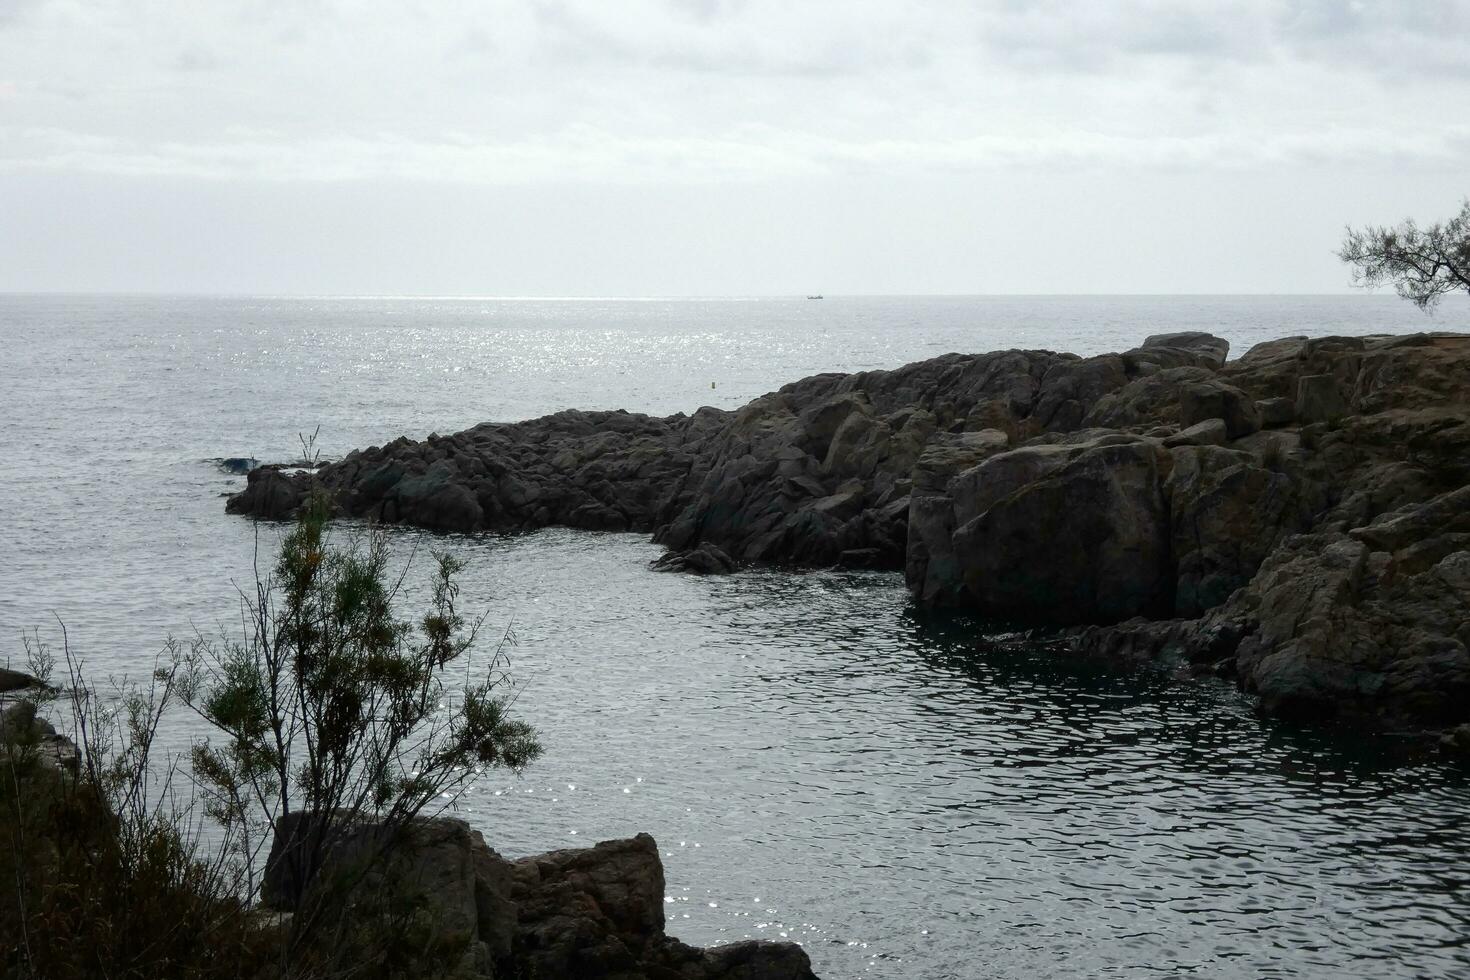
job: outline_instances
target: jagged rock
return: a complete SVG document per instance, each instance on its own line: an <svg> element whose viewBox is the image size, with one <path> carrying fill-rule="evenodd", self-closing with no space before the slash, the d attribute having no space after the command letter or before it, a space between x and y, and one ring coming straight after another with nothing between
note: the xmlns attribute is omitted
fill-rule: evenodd
<svg viewBox="0 0 1470 980"><path fill-rule="evenodd" d="M1120 429L1133 429L1161 424L1178 424L1181 419L1181 390L1185 385L1210 381L1216 376L1213 371L1196 365L1167 368L1136 377L1123 387L1098 399L1084 420L1084 426Z"/></svg>
<svg viewBox="0 0 1470 980"><path fill-rule="evenodd" d="M736 569L736 564L727 554L717 547L706 542L687 552L669 552L652 562L650 567L657 571L689 572L696 574L728 574Z"/></svg>
<svg viewBox="0 0 1470 980"><path fill-rule="evenodd" d="M0 710L0 741L10 743L22 739L43 735L55 735L55 729L48 721L38 716L36 704L29 701L18 701Z"/></svg>
<svg viewBox="0 0 1470 980"><path fill-rule="evenodd" d="M955 503L950 493L951 484L959 474L1009 447L1009 437L1001 430L986 429L976 432L936 434L917 461L912 472L907 520L905 574L910 590L923 605L955 604L961 583L959 570L954 566L952 540L956 526Z"/></svg>
<svg viewBox="0 0 1470 980"><path fill-rule="evenodd" d="M770 941L747 940L701 950L672 941L661 951L660 968L668 972L650 976L650 980L677 977L687 980L812 980L813 976L809 959L804 951L794 944Z"/></svg>
<svg viewBox="0 0 1470 980"><path fill-rule="evenodd" d="M1453 702L1460 634L1441 622L1470 528L1461 528L1457 492L1470 483L1470 336L1426 333L1408 336L1291 337L1256 345L1232 362L1225 341L1203 334L1157 335L1131 351L1085 358L1039 350L946 355L892 370L806 377L730 413L711 409L661 420L619 412L573 412L361 451L309 475L258 467L229 505L232 512L288 517L316 484L348 515L463 531L566 526L649 531L671 552L657 567L711 573L744 562L902 569L920 605L963 607L1016 624L1117 623L1142 614L1185 626L1095 625L1067 641L1090 651L1176 654L1260 693L1265 710L1290 713L1331 703L1343 718L1437 727ZM1349 635L1355 654L1331 645L1317 613ZM1298 623L1287 611L1310 596L1312 614Z"/></svg>
<svg viewBox="0 0 1470 980"><path fill-rule="evenodd" d="M1173 603L1167 502L1162 489L1172 461L1159 442L1140 438L1106 437L1077 444L1029 446L995 456L959 477L953 488L960 525L953 538L955 561L964 583L964 598L979 611L999 618L1051 623L1112 622L1138 615L1167 615Z"/></svg>
<svg viewBox="0 0 1470 980"><path fill-rule="evenodd" d="M1253 399L1236 387L1218 381L1184 385L1180 392L1180 421L1186 428L1211 419L1223 420L1229 439L1237 439L1255 432L1261 428L1261 422Z"/></svg>
<svg viewBox="0 0 1470 980"><path fill-rule="evenodd" d="M0 710L0 746L7 752L19 750L27 753L44 767L74 772L78 769L80 758L78 746L69 738L56 732L51 723L38 715L35 703L21 699Z"/></svg>
<svg viewBox="0 0 1470 980"><path fill-rule="evenodd" d="M1041 428L1048 431L1071 431L1082 427L1088 413L1099 398L1124 386L1128 380L1125 363L1119 355L1105 355L1095 358L1063 360L1053 365L1043 377L1032 415Z"/></svg>
<svg viewBox="0 0 1470 980"><path fill-rule="evenodd" d="M1291 424L1296 418L1294 400L1282 397L1262 399L1255 404L1263 428L1277 428Z"/></svg>
<svg viewBox="0 0 1470 980"><path fill-rule="evenodd" d="M289 475L274 467L258 467L248 472L246 490L229 498L226 505L227 512L247 514L270 520L284 519L293 516L307 496L309 484L300 478Z"/></svg>
<svg viewBox="0 0 1470 980"><path fill-rule="evenodd" d="M1247 584L1282 537L1300 529L1305 520L1293 482L1287 475L1260 467L1252 454L1214 446L1174 448L1172 465L1165 490L1168 499L1172 557L1175 571L1174 614L1192 618L1224 602L1235 590Z"/></svg>
<svg viewBox="0 0 1470 980"><path fill-rule="evenodd" d="M45 686L40 680L30 674L5 668L0 668L0 692L8 692L29 689L39 689Z"/></svg>
<svg viewBox="0 0 1470 980"><path fill-rule="evenodd" d="M1261 697L1263 709L1274 714L1438 727L1470 721L1470 602L1470 534L1441 527L1436 518L1467 498L1466 489L1420 504L1409 505L1347 535L1332 530L1294 538L1268 560L1241 600L1259 625L1240 645L1238 660L1243 686Z"/></svg>
<svg viewBox="0 0 1470 980"><path fill-rule="evenodd" d="M1294 411L1294 417L1303 424L1335 421L1348 414L1349 408L1339 389L1337 379L1330 375L1310 375L1299 378Z"/></svg>
<svg viewBox="0 0 1470 980"><path fill-rule="evenodd" d="M381 898L387 895L414 905L433 920L438 936L464 945L457 974L467 978L570 977L592 980L815 980L808 958L798 945L783 943L739 943L707 950L692 948L665 935L665 879L656 844L649 834L507 861L487 846L481 834L452 817L413 820L396 839L387 840L381 826L365 822L351 829L327 851L321 874L327 877L344 873L360 876L354 887ZM289 854L301 849L301 827L315 822L297 815L278 823L262 895L269 908L290 910L302 886L279 877ZM363 873L365 855L383 855Z"/></svg>
<svg viewBox="0 0 1470 980"><path fill-rule="evenodd" d="M1188 351L1205 359L1210 366L1217 369L1224 366L1229 353L1229 342L1205 332L1192 331L1147 336L1141 349L1160 348L1174 348Z"/></svg>
<svg viewBox="0 0 1470 980"><path fill-rule="evenodd" d="M1447 752L1460 756L1470 757L1470 723L1466 723L1447 730L1440 737L1440 746Z"/></svg>
<svg viewBox="0 0 1470 980"><path fill-rule="evenodd" d="M1211 418L1193 425L1163 439L1166 448L1186 446L1223 446L1229 439L1226 425L1223 419Z"/></svg>

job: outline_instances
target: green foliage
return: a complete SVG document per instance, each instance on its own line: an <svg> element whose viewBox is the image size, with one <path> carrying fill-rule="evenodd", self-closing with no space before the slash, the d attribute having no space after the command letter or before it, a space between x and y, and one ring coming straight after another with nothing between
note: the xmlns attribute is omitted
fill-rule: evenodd
<svg viewBox="0 0 1470 980"><path fill-rule="evenodd" d="M509 713L502 641L477 678L450 683L450 668L464 659L478 637L480 622L466 620L458 610L460 561L449 555L437 555L428 608L415 624L399 620L393 610L403 580L390 577L386 539L370 530L337 547L329 540L328 501L312 498L295 528L285 538L273 574L258 582L255 594L243 598L249 628L243 638L218 645L201 641L191 652L180 689L185 699L219 734L193 749L194 772L208 793L208 812L230 830L243 864L254 869L279 820L295 813L292 844L279 860L290 866L267 869L264 882L251 882L252 892L270 880L289 883L266 897L293 913L293 943L304 943L332 917L326 895L350 892L351 882L327 888L313 880L335 847L353 828L367 822L383 828L382 849L390 848L395 832L427 808L451 800L486 767L521 768L541 752L533 730Z"/></svg>
<svg viewBox="0 0 1470 980"><path fill-rule="evenodd" d="M274 946L251 924L236 887L235 868L204 856L192 825L170 795L150 788L151 750L159 719L172 696L173 668L164 666L146 687L124 684L102 699L80 684L80 667L67 656L72 685L71 713L81 758L60 768L44 756L48 725L37 724L28 710L9 716L25 723L8 725L0 756L0 820L8 845L0 850L0 894L0 975L21 980L107 977L131 980L167 976L189 980L251 978L274 956ZM50 672L45 647L33 647L32 672L46 680ZM50 691L33 696L50 701Z"/></svg>
<svg viewBox="0 0 1470 980"><path fill-rule="evenodd" d="M240 638L166 647L144 684L120 683L105 697L92 692L67 648L72 734L80 758L69 768L46 759L46 730L30 704L0 725L0 833L9 838L0 858L0 978L180 978L187 980L400 980L459 975L468 937L444 934L410 889L395 887L392 848L409 821L428 808L444 805L489 766L521 768L541 752L533 729L511 716L501 642L475 677L465 664L480 627L457 611L459 560L437 555L427 611L413 623L394 615L402 580L390 578L386 541L370 531L336 547L329 539L326 501L316 498L284 540L274 568L242 600L248 625ZM174 797L177 761L153 757L157 734L166 710L180 700L202 716L217 734L192 748L193 781L217 830L205 836L191 800ZM258 874L277 825L289 817L290 837L281 859ZM48 678L54 663L40 641L28 645L33 675ZM31 695L39 701L55 697L47 687Z"/></svg>
<svg viewBox="0 0 1470 980"><path fill-rule="evenodd" d="M1349 228L1338 256L1352 266L1354 284L1370 289L1391 283L1399 295L1427 311L1433 308L1447 292L1470 291L1470 199L1466 199L1458 214L1448 221L1421 228L1410 218L1395 227L1368 227L1361 230Z"/></svg>

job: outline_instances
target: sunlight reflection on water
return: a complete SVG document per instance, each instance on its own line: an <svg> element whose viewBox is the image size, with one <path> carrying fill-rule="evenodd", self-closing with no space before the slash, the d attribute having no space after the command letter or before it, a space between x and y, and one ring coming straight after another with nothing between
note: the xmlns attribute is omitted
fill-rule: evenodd
<svg viewBox="0 0 1470 980"><path fill-rule="evenodd" d="M519 709L543 730L547 756L522 777L491 774L460 807L494 845L512 856L649 830L667 861L669 932L693 943L788 936L806 944L823 977L1446 976L1470 972L1470 785L1464 773L1388 750L1263 723L1225 686L975 649L973 623L916 617L893 574L752 572L707 579L652 573L645 564L660 551L638 536L550 531L518 538L394 535L398 555L448 545L467 558L465 606L490 610L490 636L514 622ZM206 460L239 454L274 460L298 453L297 432L320 424L325 452L575 406L688 412L709 401L728 408L803 374L1023 343L1088 352L1131 346L1149 332L1211 327L1242 345L1284 333L1423 328L1426 323L1397 301L1268 298L582 302L0 298L8 426L0 430L0 482L5 488L6 561L0 565L0 631L11 640L31 625L51 636L56 612L95 671L139 671L169 634L230 627L233 580L249 579L256 543L252 524L224 516L221 495L242 485ZM277 530L264 528L260 551L269 555Z"/></svg>

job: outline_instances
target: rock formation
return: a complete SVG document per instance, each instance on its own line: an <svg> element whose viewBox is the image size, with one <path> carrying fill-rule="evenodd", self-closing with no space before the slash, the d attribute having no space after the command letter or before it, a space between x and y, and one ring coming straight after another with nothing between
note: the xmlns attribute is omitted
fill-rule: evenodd
<svg viewBox="0 0 1470 980"><path fill-rule="evenodd" d="M1087 358L1045 351L951 354L892 370L807 377L729 413L712 409L661 419L623 413L572 412L356 452L312 475L257 467L228 509L273 519L291 515L314 484L327 490L342 514L445 530L527 529L552 524L650 533L670 549L664 568L709 573L752 562L903 569L916 600L926 607L962 607L1009 624L1068 628L1058 636L1075 649L1139 655L1178 654L1234 674L1271 712L1433 728L1470 723L1465 565L1470 559L1462 491L1470 481L1470 336L1446 334L1276 340L1227 362L1228 343L1206 333L1151 336L1136 350Z"/></svg>
<svg viewBox="0 0 1470 980"><path fill-rule="evenodd" d="M656 844L650 835L599 843L590 848L555 851L515 861L506 860L487 846L480 834L458 818L413 820L356 887L378 894L388 890L429 916L439 936L461 952L455 975L467 978L578 978L582 980L815 980L807 954L796 944L748 940L706 949L693 948L665 935L665 879ZM280 821L267 866L263 902L279 909L290 909L292 890L277 870L285 865L296 820ZM324 877L350 865L353 855L377 830L366 824L332 850L322 868Z"/></svg>

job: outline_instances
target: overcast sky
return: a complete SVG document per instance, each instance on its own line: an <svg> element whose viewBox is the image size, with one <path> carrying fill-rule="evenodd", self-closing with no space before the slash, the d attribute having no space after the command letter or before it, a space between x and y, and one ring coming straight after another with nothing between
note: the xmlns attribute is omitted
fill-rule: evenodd
<svg viewBox="0 0 1470 980"><path fill-rule="evenodd" d="M0 290L566 295L864 293L1337 292L1348 275L1333 255L1345 224L1448 217L1470 189L1470 0L1353 3L1348 0L979 0L970 3L845 0L482 0L452 2L293 0L0 0Z"/></svg>

